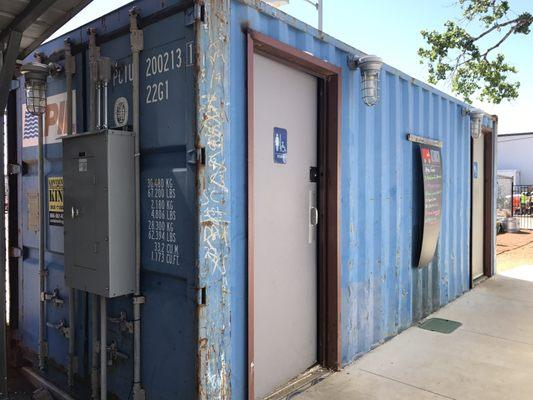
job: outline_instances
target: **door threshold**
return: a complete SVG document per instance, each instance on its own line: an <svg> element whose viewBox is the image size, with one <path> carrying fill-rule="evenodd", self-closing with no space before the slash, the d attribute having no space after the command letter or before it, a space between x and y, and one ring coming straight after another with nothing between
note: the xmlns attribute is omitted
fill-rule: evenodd
<svg viewBox="0 0 533 400"><path fill-rule="evenodd" d="M488 279L488 277L484 275L482 275L473 279L472 287L475 287L481 283Z"/></svg>
<svg viewBox="0 0 533 400"><path fill-rule="evenodd" d="M284 386L276 390L263 399L266 400L288 400L320 382L328 376L332 374L333 372L319 365L316 365L290 381Z"/></svg>

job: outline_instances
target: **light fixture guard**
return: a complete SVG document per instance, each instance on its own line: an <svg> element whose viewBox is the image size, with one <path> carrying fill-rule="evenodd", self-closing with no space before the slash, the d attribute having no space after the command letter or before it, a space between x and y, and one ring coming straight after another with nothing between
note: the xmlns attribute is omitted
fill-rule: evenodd
<svg viewBox="0 0 533 400"><path fill-rule="evenodd" d="M351 54L348 58L348 65L350 69L354 70L358 68L360 69L361 77L361 92L363 101L366 105L371 106L375 105L378 102L380 94L379 88L380 84L380 74L383 64L383 62L381 58L374 55L367 55L359 57Z"/></svg>
<svg viewBox="0 0 533 400"><path fill-rule="evenodd" d="M470 128L471 138L476 139L480 137L482 133L482 124L483 118L485 114L484 112L478 109L474 109L470 110L470 119L471 123Z"/></svg>
<svg viewBox="0 0 533 400"><path fill-rule="evenodd" d="M44 113L46 109L46 80L49 73L49 67L46 65L41 63L33 62L24 65L21 69L21 73L24 75L25 79L26 107L27 111L34 115L40 115Z"/></svg>

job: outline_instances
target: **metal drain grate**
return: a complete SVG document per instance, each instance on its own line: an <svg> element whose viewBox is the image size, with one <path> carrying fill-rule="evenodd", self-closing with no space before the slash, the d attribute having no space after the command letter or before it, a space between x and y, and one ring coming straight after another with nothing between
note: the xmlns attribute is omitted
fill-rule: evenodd
<svg viewBox="0 0 533 400"><path fill-rule="evenodd" d="M423 329L446 334L450 334L462 325L460 322L445 319L437 318L430 318L419 324L419 327Z"/></svg>

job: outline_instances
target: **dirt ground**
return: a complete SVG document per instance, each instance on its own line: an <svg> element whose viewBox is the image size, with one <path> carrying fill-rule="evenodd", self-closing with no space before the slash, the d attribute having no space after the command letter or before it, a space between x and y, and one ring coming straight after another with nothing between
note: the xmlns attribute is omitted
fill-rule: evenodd
<svg viewBox="0 0 533 400"><path fill-rule="evenodd" d="M515 233L508 233L497 235L497 247L496 251L497 255L497 260L496 271L499 272L526 265L533 265L533 231L524 231L526 230Z"/></svg>

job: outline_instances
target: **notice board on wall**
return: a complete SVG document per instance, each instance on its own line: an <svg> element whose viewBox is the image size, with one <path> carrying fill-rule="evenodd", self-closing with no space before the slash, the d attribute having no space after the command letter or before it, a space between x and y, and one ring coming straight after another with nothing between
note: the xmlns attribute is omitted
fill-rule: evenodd
<svg viewBox="0 0 533 400"><path fill-rule="evenodd" d="M413 230L413 257L412 261L414 266L422 267L427 265L431 262L435 255L440 234L442 211L442 204L443 186L441 149L443 144L441 141L411 134L407 134L407 139L415 144L413 148L414 166L413 170L415 187L413 191L414 197L413 217L414 221Z"/></svg>
<svg viewBox="0 0 533 400"><path fill-rule="evenodd" d="M422 240L418 264L419 268L430 263L434 256L439 238L442 212L442 160L440 147L433 146L426 143L419 143L422 170L423 188L423 203L424 207L423 214Z"/></svg>

